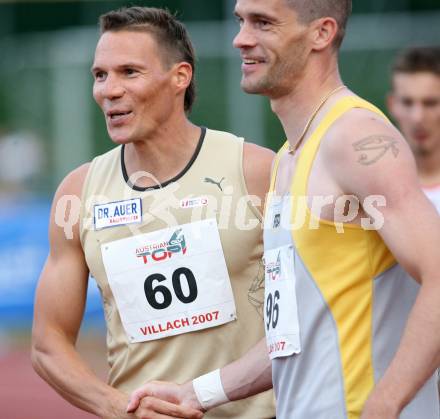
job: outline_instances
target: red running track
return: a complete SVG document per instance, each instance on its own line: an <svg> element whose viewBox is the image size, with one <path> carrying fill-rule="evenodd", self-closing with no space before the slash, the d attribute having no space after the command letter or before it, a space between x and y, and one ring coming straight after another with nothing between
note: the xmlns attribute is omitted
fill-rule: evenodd
<svg viewBox="0 0 440 419"><path fill-rule="evenodd" d="M20 349L14 348L13 351L0 353L0 419L92 419L97 417L86 412L82 411L71 405L63 399L36 374L33 369L31 364L29 351L26 349ZM93 357L96 358L99 356L98 367L101 371L100 376L105 376L103 369L102 355L95 353Z"/></svg>
<svg viewBox="0 0 440 419"><path fill-rule="evenodd" d="M15 352L0 357L0 418L5 419L86 419L96 418L96 416L89 414L71 406L56 393L33 371L29 357L29 353L23 352Z"/></svg>

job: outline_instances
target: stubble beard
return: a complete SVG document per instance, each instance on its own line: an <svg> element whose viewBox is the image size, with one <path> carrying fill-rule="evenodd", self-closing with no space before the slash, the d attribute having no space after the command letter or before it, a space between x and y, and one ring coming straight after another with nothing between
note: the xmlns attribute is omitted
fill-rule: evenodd
<svg viewBox="0 0 440 419"><path fill-rule="evenodd" d="M243 76L241 83L241 87L244 92L248 94L268 95L267 94L270 89L270 87L267 75L262 78L259 79L254 82L247 80L245 76Z"/></svg>
<svg viewBox="0 0 440 419"><path fill-rule="evenodd" d="M303 76L306 65L306 58L304 54L305 49L301 47L297 47L296 51L292 51L292 55L296 59L282 60L278 59L267 69L265 74L255 81L248 80L243 76L241 83L241 87L243 91L249 94L257 94L266 96L272 99L276 99L290 93L293 89L296 83L296 80L300 80Z"/></svg>
<svg viewBox="0 0 440 419"><path fill-rule="evenodd" d="M290 85L290 81L286 80L291 78L288 76L293 74L296 69L291 69L279 62L278 66L274 66L268 69L264 75L254 81L246 79L247 78L243 76L241 83L241 87L243 91L249 94L257 94L267 96L271 98L276 98L288 93Z"/></svg>

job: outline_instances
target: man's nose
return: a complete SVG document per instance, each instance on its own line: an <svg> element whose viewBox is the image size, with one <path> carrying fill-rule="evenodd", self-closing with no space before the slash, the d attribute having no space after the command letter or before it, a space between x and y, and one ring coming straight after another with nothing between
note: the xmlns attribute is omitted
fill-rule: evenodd
<svg viewBox="0 0 440 419"><path fill-rule="evenodd" d="M103 83L102 90L102 95L107 99L115 99L123 96L125 92L125 90L122 84L118 78L118 77L110 75L108 75L106 79Z"/></svg>
<svg viewBox="0 0 440 419"><path fill-rule="evenodd" d="M235 37L233 41L233 46L238 49L249 48L254 47L256 44L256 39L251 29L248 24L244 23L243 23L240 28L239 32L238 33Z"/></svg>
<svg viewBox="0 0 440 419"><path fill-rule="evenodd" d="M410 114L411 121L414 123L421 123L424 121L425 117L426 111L424 108L423 104L417 104L412 107Z"/></svg>

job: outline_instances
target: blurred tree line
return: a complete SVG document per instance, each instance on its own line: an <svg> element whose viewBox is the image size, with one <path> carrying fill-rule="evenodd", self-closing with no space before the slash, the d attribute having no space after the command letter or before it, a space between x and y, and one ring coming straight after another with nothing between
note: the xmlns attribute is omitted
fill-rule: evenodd
<svg viewBox="0 0 440 419"><path fill-rule="evenodd" d="M210 20L224 20L231 16L222 0L174 0L124 1L47 1L43 2L35 1L28 2L22 1L0 3L0 37L7 34L61 29L69 26L88 25L96 25L97 16L111 9L134 4L155 7L166 7L173 12L177 11L180 18L185 21ZM353 13L380 13L404 11L409 12L435 10L439 8L439 0L371 0L367 1L353 0Z"/></svg>

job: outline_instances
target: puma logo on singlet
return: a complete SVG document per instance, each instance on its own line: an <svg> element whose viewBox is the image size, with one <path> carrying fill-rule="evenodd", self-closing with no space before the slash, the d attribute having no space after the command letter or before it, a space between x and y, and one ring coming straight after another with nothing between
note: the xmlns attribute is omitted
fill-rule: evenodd
<svg viewBox="0 0 440 419"><path fill-rule="evenodd" d="M225 180L224 176L219 182L217 182L211 178L207 177L205 177L204 182L207 183L211 183L215 185L223 192L223 190L221 186L221 183Z"/></svg>

